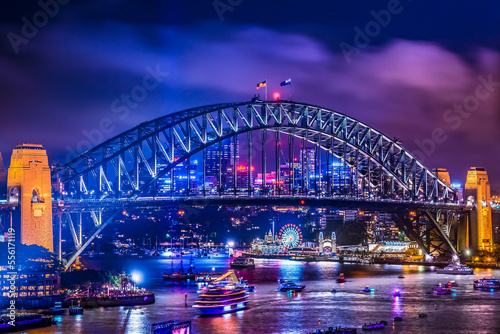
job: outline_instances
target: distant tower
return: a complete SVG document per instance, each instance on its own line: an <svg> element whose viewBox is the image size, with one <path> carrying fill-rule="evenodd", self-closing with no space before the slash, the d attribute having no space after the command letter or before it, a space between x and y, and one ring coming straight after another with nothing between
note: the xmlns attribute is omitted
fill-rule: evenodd
<svg viewBox="0 0 500 334"><path fill-rule="evenodd" d="M468 205L473 205L475 209L470 212L470 248L478 250L486 250L491 251L493 246L492 227L491 199L490 186L487 173L484 168L472 167L469 171L467 177L464 194L464 202Z"/></svg>
<svg viewBox="0 0 500 334"><path fill-rule="evenodd" d="M2 200L6 199L6 173L4 168L2 155L0 152L0 200Z"/></svg>
<svg viewBox="0 0 500 334"><path fill-rule="evenodd" d="M48 164L48 158L46 152L41 145L35 144L19 144L13 151L10 166L8 170L7 195L7 199L8 203L19 204L21 212L20 232L15 233L20 237L20 243L30 245L35 244L46 248L52 253L53 249L52 210L50 166Z"/></svg>
<svg viewBox="0 0 500 334"><path fill-rule="evenodd" d="M318 242L319 248L319 252L320 254L323 253L324 249L324 239L323 232L320 232L319 235Z"/></svg>
<svg viewBox="0 0 500 334"><path fill-rule="evenodd" d="M335 254L336 252L336 233L334 232L332 232L331 242L332 244L332 253Z"/></svg>

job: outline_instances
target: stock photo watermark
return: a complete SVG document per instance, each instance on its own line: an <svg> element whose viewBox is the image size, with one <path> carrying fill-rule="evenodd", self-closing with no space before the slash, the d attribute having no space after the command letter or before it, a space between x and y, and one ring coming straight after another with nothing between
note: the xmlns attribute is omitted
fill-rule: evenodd
<svg viewBox="0 0 500 334"><path fill-rule="evenodd" d="M140 103L146 100L149 94L160 86L161 83L169 76L169 72L163 72L158 63L155 68L148 66L144 69L147 73L143 76L141 83L131 88L129 92L123 93L111 103L110 108L111 112L117 116L122 122L130 115L130 111L139 107ZM110 117L105 117L100 120L97 127L89 130L84 128L81 133L85 138L76 145L76 149L68 145L66 148L67 153L66 158L66 163L76 158L82 153L94 147L102 142L106 136L112 133L117 128L114 122Z"/></svg>
<svg viewBox="0 0 500 334"><path fill-rule="evenodd" d="M376 37L381 33L382 29L387 27L391 22L394 15L398 15L404 10L400 0L390 0L387 4L387 8L377 11L371 9L370 14L374 19L366 23L363 29L356 25L353 29L355 33L352 44L341 42L339 46L345 59L346 59L347 63L351 63L352 59L351 58L354 54L358 54L371 43L372 39Z"/></svg>
<svg viewBox="0 0 500 334"><path fill-rule="evenodd" d="M8 291L9 305L7 308L8 313L7 315L10 320L8 323L13 327L15 322L16 300L16 279L17 275L16 268L16 253L15 234L15 230L12 228L8 228L8 266L7 264L8 271L7 275L8 275L9 290Z"/></svg>
<svg viewBox="0 0 500 334"><path fill-rule="evenodd" d="M70 0L41 0L37 2L41 10L34 13L30 20L27 16L24 16L20 19L23 24L19 33L10 32L6 35L15 53L19 53L19 46L28 44L31 39L35 38L38 34L40 29L44 28L49 22L53 18L59 13L61 5L69 4Z"/></svg>
<svg viewBox="0 0 500 334"><path fill-rule="evenodd" d="M481 102L489 99L500 85L500 81L494 81L492 73L486 77L482 76L477 76L478 83L475 88L473 93L464 98L461 103L455 103L452 108L447 109L443 114L442 118L445 124L454 131L458 130L463 124L480 106ZM443 127L435 127L432 131L429 137L422 139L415 139L414 143L419 148L411 153L423 163L427 157L430 156L435 152L438 145L446 142L449 137Z"/></svg>
<svg viewBox="0 0 500 334"><path fill-rule="evenodd" d="M227 12L233 12L236 7L240 5L243 1L244 0L217 0L213 1L213 6L221 22L225 20L224 14Z"/></svg>

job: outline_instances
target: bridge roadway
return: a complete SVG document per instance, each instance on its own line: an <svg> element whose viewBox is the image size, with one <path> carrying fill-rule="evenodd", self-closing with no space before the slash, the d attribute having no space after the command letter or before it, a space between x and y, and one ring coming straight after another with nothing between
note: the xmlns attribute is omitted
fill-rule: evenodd
<svg viewBox="0 0 500 334"><path fill-rule="evenodd" d="M123 210L134 209L138 210L157 209L161 208L166 209L170 209L187 207L224 206L232 207L239 206L285 206L308 207L329 207L343 210L354 209L358 209L370 211L391 212L405 212L409 210L425 210L431 212L435 212L439 210L462 212L471 210L471 208L466 206L453 203L433 203L418 201L405 201L386 199L358 199L354 197L336 198L326 198L310 196L303 196L255 197L223 195L224 196L190 197L146 197L131 199L73 200L53 202L53 209L59 208L68 212L88 211L101 209L108 210Z"/></svg>

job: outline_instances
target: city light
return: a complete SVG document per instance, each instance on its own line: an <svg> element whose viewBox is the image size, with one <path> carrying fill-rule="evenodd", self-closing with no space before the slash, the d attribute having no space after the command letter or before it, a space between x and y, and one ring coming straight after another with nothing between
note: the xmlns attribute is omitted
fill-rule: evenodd
<svg viewBox="0 0 500 334"><path fill-rule="evenodd" d="M276 91L273 95L273 97L275 100L279 100L280 98L280 94L277 92Z"/></svg>
<svg viewBox="0 0 500 334"><path fill-rule="evenodd" d="M137 271L132 271L131 274L131 278L134 283L138 284L142 282L143 280L143 274L141 272Z"/></svg>

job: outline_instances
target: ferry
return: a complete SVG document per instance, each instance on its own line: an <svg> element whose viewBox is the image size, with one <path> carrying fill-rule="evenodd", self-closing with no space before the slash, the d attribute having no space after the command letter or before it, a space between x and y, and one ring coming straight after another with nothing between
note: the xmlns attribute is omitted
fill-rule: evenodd
<svg viewBox="0 0 500 334"><path fill-rule="evenodd" d="M201 293L198 300L194 303L193 307L199 310L201 315L219 315L246 309L247 307L248 292L245 288L239 287L232 284L228 284L225 286L215 286Z"/></svg>
<svg viewBox="0 0 500 334"><path fill-rule="evenodd" d="M448 286L442 286L441 283L439 285L433 288L433 293L438 295L447 294L451 294L452 290L452 288Z"/></svg>
<svg viewBox="0 0 500 334"><path fill-rule="evenodd" d="M39 314L23 313L15 313L14 326L12 326L12 319L7 314L0 317L0 333L11 333L31 329L52 326L52 321L51 317L47 317L43 315Z"/></svg>
<svg viewBox="0 0 500 334"><path fill-rule="evenodd" d="M250 268L255 268L254 258L242 257L237 257L230 263L230 267L233 268L243 268L241 269Z"/></svg>
<svg viewBox="0 0 500 334"><path fill-rule="evenodd" d="M465 265L462 265L458 263L453 263L444 268L435 270L439 274L464 275L472 275L474 274L474 270Z"/></svg>
<svg viewBox="0 0 500 334"><path fill-rule="evenodd" d="M305 285L298 285L293 282L286 280L279 280L279 286L277 290L281 292L286 291L301 292L305 287Z"/></svg>
<svg viewBox="0 0 500 334"><path fill-rule="evenodd" d="M500 289L500 281L497 279L491 278L493 279L482 278L484 279L475 280L473 284L475 290L476 289L491 289L495 290Z"/></svg>

